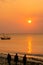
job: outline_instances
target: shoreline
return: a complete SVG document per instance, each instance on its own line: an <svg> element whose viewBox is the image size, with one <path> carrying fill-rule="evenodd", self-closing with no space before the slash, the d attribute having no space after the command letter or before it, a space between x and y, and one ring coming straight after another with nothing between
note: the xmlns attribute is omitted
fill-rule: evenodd
<svg viewBox="0 0 43 65"><path fill-rule="evenodd" d="M32 62L41 64L39 63L42 63L43 65L43 57L42 59L40 58L43 56L42 54L42 56L40 55L41 56L41 57L38 56L39 55L33 54L26 54L27 59L27 63L31 63ZM7 54L9 53L3 54L5 53L0 53L0 60L8 60L5 58L7 58ZM19 62L21 63L24 55L26 53L17 53L19 58ZM12 54L10 54L12 58L12 62L16 53ZM6 62L7 61L5 61L5 62Z"/></svg>

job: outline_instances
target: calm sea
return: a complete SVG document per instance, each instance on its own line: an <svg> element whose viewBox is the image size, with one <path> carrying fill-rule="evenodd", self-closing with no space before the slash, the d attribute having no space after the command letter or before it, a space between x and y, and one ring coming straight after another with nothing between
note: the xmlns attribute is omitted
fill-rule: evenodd
<svg viewBox="0 0 43 65"><path fill-rule="evenodd" d="M11 35L7 35L11 37L11 40L1 40L0 38L0 53L6 52L10 52L8 53L13 52L21 52L25 53L23 52L27 53L38 54L43 54L43 34L13 34ZM1 34L0 36L1 38Z"/></svg>

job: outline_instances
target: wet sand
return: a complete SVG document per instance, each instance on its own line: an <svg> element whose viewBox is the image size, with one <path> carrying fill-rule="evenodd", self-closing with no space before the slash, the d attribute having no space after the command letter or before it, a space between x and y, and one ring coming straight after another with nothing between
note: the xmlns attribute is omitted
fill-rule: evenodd
<svg viewBox="0 0 43 65"><path fill-rule="evenodd" d="M36 57L28 56L27 57L27 61L26 65L43 65L43 59L37 57L36 59ZM8 65L7 59L5 58L7 58L7 54L0 53L0 65ZM18 60L18 65L23 65L23 58L24 54L22 54L18 53L19 61ZM11 65L15 65L14 60L14 55L16 54L11 54L11 59L12 57L11 61Z"/></svg>

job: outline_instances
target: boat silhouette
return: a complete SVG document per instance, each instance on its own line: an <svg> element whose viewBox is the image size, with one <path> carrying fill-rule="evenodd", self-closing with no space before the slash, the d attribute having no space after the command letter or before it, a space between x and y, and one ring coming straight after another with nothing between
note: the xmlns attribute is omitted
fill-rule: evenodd
<svg viewBox="0 0 43 65"><path fill-rule="evenodd" d="M0 37L1 40L8 40L12 39L8 36L4 34L2 35L4 36Z"/></svg>
<svg viewBox="0 0 43 65"><path fill-rule="evenodd" d="M1 40L10 40L12 38L8 37L1 37Z"/></svg>

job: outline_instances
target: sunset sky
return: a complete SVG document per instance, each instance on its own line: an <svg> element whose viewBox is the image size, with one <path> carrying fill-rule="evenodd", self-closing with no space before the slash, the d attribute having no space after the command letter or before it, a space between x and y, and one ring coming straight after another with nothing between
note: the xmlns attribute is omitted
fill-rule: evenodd
<svg viewBox="0 0 43 65"><path fill-rule="evenodd" d="M0 33L43 33L43 0L0 0ZM28 22L28 21L30 18L32 22L30 25Z"/></svg>

